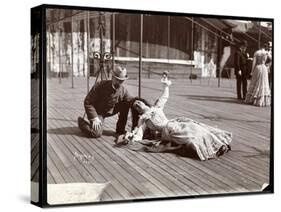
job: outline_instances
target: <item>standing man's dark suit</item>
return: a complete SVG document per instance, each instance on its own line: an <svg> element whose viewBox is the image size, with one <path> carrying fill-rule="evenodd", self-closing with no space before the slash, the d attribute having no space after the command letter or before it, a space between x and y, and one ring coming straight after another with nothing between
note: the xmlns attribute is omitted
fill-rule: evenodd
<svg viewBox="0 0 281 212"><path fill-rule="evenodd" d="M239 49L236 54L236 58L235 65L236 63L235 72L237 85L237 98L240 99L245 99L247 91L247 79L248 75L247 64L248 54L246 51L247 44L244 42ZM242 96L241 93L241 89L242 91Z"/></svg>

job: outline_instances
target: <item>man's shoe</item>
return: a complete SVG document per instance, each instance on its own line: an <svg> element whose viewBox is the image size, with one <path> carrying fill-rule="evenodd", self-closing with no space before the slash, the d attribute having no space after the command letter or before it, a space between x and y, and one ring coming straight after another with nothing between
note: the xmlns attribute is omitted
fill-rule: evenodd
<svg viewBox="0 0 281 212"><path fill-rule="evenodd" d="M125 134L120 134L122 135L117 135L115 140L114 141L116 146L120 146L126 144L127 142L125 138Z"/></svg>

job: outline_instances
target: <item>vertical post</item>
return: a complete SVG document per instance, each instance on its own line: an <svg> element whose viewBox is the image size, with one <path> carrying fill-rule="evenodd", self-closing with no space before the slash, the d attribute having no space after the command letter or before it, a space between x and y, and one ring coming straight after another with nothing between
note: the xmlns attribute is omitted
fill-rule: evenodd
<svg viewBox="0 0 281 212"><path fill-rule="evenodd" d="M55 71L55 49L56 51L55 46L56 48L55 41L55 35L56 31L55 26L56 25L52 24L53 36L51 37L52 41L53 42L51 42L54 48L53 48L51 52L52 58L52 69L54 73Z"/></svg>
<svg viewBox="0 0 281 212"><path fill-rule="evenodd" d="M192 26L190 27L192 27L191 36L191 57L194 62L194 52L193 54L194 50L194 19L192 16L192 20L191 22ZM191 83L192 85L192 80L193 68L193 64L191 67L191 72L190 77Z"/></svg>
<svg viewBox="0 0 281 212"><path fill-rule="evenodd" d="M83 19L83 31L81 32L82 36L82 45L83 43L82 47L83 55L82 63L83 75L86 76L84 75L88 76L87 64L88 62L87 57L88 59L87 49L88 45L87 40L88 39L87 36L88 36L87 31L87 22L88 18L87 15L87 11L86 14L84 18Z"/></svg>
<svg viewBox="0 0 281 212"><path fill-rule="evenodd" d="M142 52L143 36L143 14L141 14L140 17L140 33L139 48L139 87L138 96L141 97L141 80L142 64Z"/></svg>
<svg viewBox="0 0 281 212"><path fill-rule="evenodd" d="M218 66L217 64L218 70L218 88L220 88L221 76L221 70L222 72L220 65L220 64L222 57L222 50L221 52L222 48L222 34L220 31L220 37L217 38L219 38L218 45Z"/></svg>
<svg viewBox="0 0 281 212"><path fill-rule="evenodd" d="M99 27L100 43L100 55L99 66L100 70L99 71L101 75L99 76L101 76L101 80L103 80L104 70L103 57L104 53L103 48L103 35L104 31L103 24L102 15L103 15L100 11L99 16Z"/></svg>
<svg viewBox="0 0 281 212"><path fill-rule="evenodd" d="M73 16L71 16L71 87L74 88L74 54L73 50L74 52L73 43Z"/></svg>
<svg viewBox="0 0 281 212"><path fill-rule="evenodd" d="M58 41L59 45L58 43L59 51L59 73L58 71L59 79L59 83L61 83L61 38L62 32L61 31L60 22L59 25L58 30L59 28L58 32L59 31Z"/></svg>
<svg viewBox="0 0 281 212"><path fill-rule="evenodd" d="M168 17L168 23L166 24L168 24L167 28L168 26L167 41L167 52L168 66L168 71L170 71L170 23L171 19L169 15Z"/></svg>
<svg viewBox="0 0 281 212"><path fill-rule="evenodd" d="M78 76L80 76L80 43L79 38L80 34L79 36L80 30L80 23L78 18L77 20L77 37L76 35L77 41L77 68Z"/></svg>
<svg viewBox="0 0 281 212"><path fill-rule="evenodd" d="M86 15L87 15L86 19L87 23L87 31L86 29L87 37L87 44L86 42L87 50L87 58L86 56L87 60L87 93L89 92L89 88L90 72L89 56L90 52L89 50L90 34L90 24L89 26L90 18L89 16L91 15L89 13L91 12L87 11Z"/></svg>
<svg viewBox="0 0 281 212"><path fill-rule="evenodd" d="M261 20L259 23L259 31L258 44L258 49L262 48L261 47L260 43L261 41Z"/></svg>
<svg viewBox="0 0 281 212"><path fill-rule="evenodd" d="M112 70L116 69L115 68L115 15L116 14L112 13Z"/></svg>
<svg viewBox="0 0 281 212"><path fill-rule="evenodd" d="M51 25L50 23L49 30L49 31L47 35L48 35L47 40L48 38L48 55L47 59L48 65L48 74L47 76L50 80L51 78Z"/></svg>
<svg viewBox="0 0 281 212"><path fill-rule="evenodd" d="M146 45L145 43L146 47L146 51L145 49L146 52L145 54L147 59L148 57L149 59L148 48L148 40L146 40ZM147 78L148 77L149 80L150 78L151 72L150 68L152 67L149 65L147 66L148 70L147 72L148 74Z"/></svg>

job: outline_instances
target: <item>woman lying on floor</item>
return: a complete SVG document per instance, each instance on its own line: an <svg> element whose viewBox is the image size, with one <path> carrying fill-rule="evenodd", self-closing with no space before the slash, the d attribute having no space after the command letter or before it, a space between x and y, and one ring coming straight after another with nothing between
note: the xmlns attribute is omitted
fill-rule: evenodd
<svg viewBox="0 0 281 212"><path fill-rule="evenodd" d="M229 151L232 138L232 133L213 127L200 123L188 118L182 117L168 120L163 111L164 106L168 99L169 95L169 86L171 85L171 81L166 78L161 80L164 88L161 97L157 99L156 103L152 106L146 101L140 98L135 98L132 103L133 113L137 113L139 116L138 126L131 132L126 133L124 137L123 144L126 144L129 148L137 151L158 152L177 152L189 156L198 158L202 161L215 158ZM144 132L147 128L151 130L159 132L161 139L152 141L143 140L143 136Z"/></svg>

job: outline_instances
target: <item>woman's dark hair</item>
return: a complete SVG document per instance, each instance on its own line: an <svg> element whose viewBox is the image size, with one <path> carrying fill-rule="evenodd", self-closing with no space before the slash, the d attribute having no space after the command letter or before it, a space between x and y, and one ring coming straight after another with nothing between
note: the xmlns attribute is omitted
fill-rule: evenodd
<svg viewBox="0 0 281 212"><path fill-rule="evenodd" d="M130 101L130 106L132 114L132 129L134 129L138 124L139 117L140 113L133 107L135 106L133 106L136 101L140 101L144 103L146 105L150 107L152 106L148 101L144 99L139 97L136 97Z"/></svg>
<svg viewBox="0 0 281 212"><path fill-rule="evenodd" d="M146 100L142 98L137 97L130 101L131 106L132 116L132 129L134 129L138 124L139 117L140 113L135 109L133 105L134 105L135 101L139 100L149 107L153 106ZM143 137L145 139L156 139L157 137L156 131L149 128L146 128L144 132Z"/></svg>
<svg viewBox="0 0 281 212"><path fill-rule="evenodd" d="M264 42L262 45L262 47L266 49L269 48L270 44L269 42Z"/></svg>

